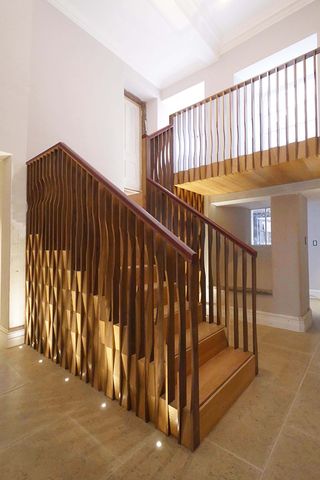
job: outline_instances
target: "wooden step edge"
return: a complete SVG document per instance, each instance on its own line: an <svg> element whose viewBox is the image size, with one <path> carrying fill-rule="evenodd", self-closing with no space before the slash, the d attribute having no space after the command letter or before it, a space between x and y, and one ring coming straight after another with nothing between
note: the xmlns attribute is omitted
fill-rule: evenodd
<svg viewBox="0 0 320 480"><path fill-rule="evenodd" d="M223 333L225 333L225 327L221 326L217 326L220 327L219 329L213 332L208 332L208 334L200 339L199 340L198 342L199 348L200 349L202 345L209 341L214 339L214 337L219 335L219 336ZM190 345L186 347L186 352L192 351L191 350L191 345ZM177 358L179 357L179 353L175 353L175 358ZM174 336L179 338L179 333L176 333ZM187 331L190 330L190 327L186 329ZM201 322L198 323L201 324Z"/></svg>
<svg viewBox="0 0 320 480"><path fill-rule="evenodd" d="M200 410L202 405L203 405L223 387L228 381L231 378L241 369L243 365L247 363L253 356L252 352L248 352L248 357L241 362L239 362L239 364L234 371L231 372L218 387L212 390L209 395L201 399L200 400ZM234 349L231 347L226 347L231 351ZM220 354L224 351L222 350L223 351L219 352ZM201 372L199 372L199 375L201 375ZM200 365L200 369L201 371L201 367Z"/></svg>
<svg viewBox="0 0 320 480"><path fill-rule="evenodd" d="M251 355L246 362L243 363L240 368L235 371L233 375L226 380L200 407L200 441L202 441L214 427L254 379L256 374L255 369L255 356ZM183 422L181 436L181 443L187 448L192 450L192 425L190 412L186 406L183 412ZM177 410L175 406L170 403L169 408L170 428L171 434L178 439L177 422Z"/></svg>
<svg viewBox="0 0 320 480"><path fill-rule="evenodd" d="M250 384L256 376L255 367L255 357L252 353L249 358L203 403L200 406L200 436L201 440L205 437L224 415L233 404Z"/></svg>

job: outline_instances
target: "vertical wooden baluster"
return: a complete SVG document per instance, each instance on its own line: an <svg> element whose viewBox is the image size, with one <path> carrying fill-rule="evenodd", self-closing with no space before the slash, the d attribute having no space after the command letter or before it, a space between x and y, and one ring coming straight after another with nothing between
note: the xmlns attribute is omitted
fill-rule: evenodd
<svg viewBox="0 0 320 480"><path fill-rule="evenodd" d="M217 311L217 324L220 325L221 321L221 249L220 238L220 234L217 230L216 233L216 279Z"/></svg>
<svg viewBox="0 0 320 480"><path fill-rule="evenodd" d="M226 128L225 123L226 119L225 106L225 91L222 96L222 107L223 109L222 114L222 118L223 138L222 156L223 166L223 174L226 174L226 163L225 163L227 155L226 150Z"/></svg>
<svg viewBox="0 0 320 480"><path fill-rule="evenodd" d="M314 97L315 115L315 127L316 147L316 153L318 156L319 152L319 142L318 137L320 134L319 130L318 113L318 92L317 71L317 56L315 52L313 58L314 59L313 63L314 75L314 89L315 93Z"/></svg>
<svg viewBox="0 0 320 480"><path fill-rule="evenodd" d="M189 273L190 297L189 297L191 317L191 324L190 326L191 334L191 400L190 404L192 441L191 448L193 450L200 444L200 423L199 390L199 366L198 343L198 318L197 309L199 294L198 296L199 276L199 271L197 262L193 262L190 266Z"/></svg>
<svg viewBox="0 0 320 480"><path fill-rule="evenodd" d="M210 111L210 134L211 142L210 161L210 174L212 178L214 175L214 137L215 139L213 132L214 126L213 122L214 116L214 98L211 98L209 105Z"/></svg>
<svg viewBox="0 0 320 480"><path fill-rule="evenodd" d="M120 346L120 360L119 403L123 405L125 408L129 409L130 403L130 393L128 373L128 361L129 355L127 349L127 343L122 342L124 338L128 337L129 333L128 328L128 290L129 286L128 281L128 215L127 207L122 206L120 211L121 233L122 255L120 285L120 316L119 321L121 345Z"/></svg>
<svg viewBox="0 0 320 480"><path fill-rule="evenodd" d="M277 156L276 163L279 164L280 162L280 118L279 99L279 70L280 69L276 68L276 120L277 130L276 134L277 142Z"/></svg>
<svg viewBox="0 0 320 480"><path fill-rule="evenodd" d="M198 224L198 232L200 235L199 253L200 259L199 257L200 263L200 276L201 294L202 314L204 320L206 317L206 295L207 283L205 267L205 241L206 237L205 233L206 233L205 223L198 221L195 217L193 221Z"/></svg>
<svg viewBox="0 0 320 480"><path fill-rule="evenodd" d="M268 105L268 163L269 167L271 164L271 76L269 72L268 72L267 76L268 82L268 95L267 99Z"/></svg>
<svg viewBox="0 0 320 480"><path fill-rule="evenodd" d="M233 304L234 313L233 317L234 323L234 347L235 349L239 348L239 336L238 313L238 293L237 288L238 266L238 256L237 247L235 243L233 243L233 300L234 306Z"/></svg>
<svg viewBox="0 0 320 480"><path fill-rule="evenodd" d="M176 135L177 143L176 150L176 154L177 156L176 160L178 168L177 169L178 173L181 170L185 170L184 163L184 158L182 154L182 125L182 119L181 115L177 115L176 117L175 115Z"/></svg>
<svg viewBox="0 0 320 480"><path fill-rule="evenodd" d="M252 321L253 343L253 352L255 356L256 374L258 374L258 350L257 337L256 316L256 257L252 255Z"/></svg>
<svg viewBox="0 0 320 480"><path fill-rule="evenodd" d="M219 150L220 146L219 137L219 97L216 97L215 105L216 109L215 114L216 119L215 117L216 126L215 124L216 132L216 175L219 176Z"/></svg>
<svg viewBox="0 0 320 480"><path fill-rule="evenodd" d="M204 178L208 177L207 176L207 168L206 168L208 164L208 152L209 148L208 147L209 142L208 133L207 111L207 103L203 104L203 115L204 135L204 152L203 156L204 174Z"/></svg>
<svg viewBox="0 0 320 480"><path fill-rule="evenodd" d="M263 77L259 76L259 123L260 129L259 127L260 133L260 167L262 167L263 163L263 119L262 113L263 103L263 87L262 78Z"/></svg>
<svg viewBox="0 0 320 480"><path fill-rule="evenodd" d="M248 350L248 333L247 310L247 257L246 252L243 248L242 251L242 299L243 321L243 351L247 352Z"/></svg>
<svg viewBox="0 0 320 480"><path fill-rule="evenodd" d="M225 325L227 328L227 337L229 340L229 245L227 237L225 235L224 242L224 250L225 260L224 264L225 270Z"/></svg>
<svg viewBox="0 0 320 480"><path fill-rule="evenodd" d="M176 260L176 255L173 249L168 247L166 250L166 284L168 296L168 315L166 333L166 343L167 347L166 358L166 381L167 403L167 408L170 403L174 401L175 397L175 296Z"/></svg>
<svg viewBox="0 0 320 480"><path fill-rule="evenodd" d="M144 327L145 319L145 228L143 222L139 221L137 227L139 251L139 289L138 306L136 330L136 385L137 399L136 414L142 418L147 419L147 406L146 397L141 398L138 394L144 391L146 395L144 382L145 378L141 378L140 369L140 364L139 360L145 356L145 325Z"/></svg>
<svg viewBox="0 0 320 480"><path fill-rule="evenodd" d="M197 149L196 144L197 146L196 131L196 109L194 108L191 110L192 114L192 125L193 145L193 153L192 166L194 174L195 175L197 175L196 164L197 166L196 159Z"/></svg>
<svg viewBox="0 0 320 480"><path fill-rule="evenodd" d="M243 110L244 118L244 128L243 132L244 138L244 169L246 172L247 168L247 86L245 82L243 89L244 88L243 100L244 104L244 112Z"/></svg>
<svg viewBox="0 0 320 480"><path fill-rule="evenodd" d="M295 102L295 159L299 158L298 157L298 98L297 79L297 64L295 59L294 64L294 82Z"/></svg>
<svg viewBox="0 0 320 480"><path fill-rule="evenodd" d="M240 124L239 126L240 118L240 103L239 88L237 84L236 89L236 108L237 112L236 117L236 135L237 149L236 147L237 155L237 172L240 172L240 149L239 151L240 144L239 146L240 140Z"/></svg>
<svg viewBox="0 0 320 480"><path fill-rule="evenodd" d="M288 77L288 68L286 64L285 69L285 105L286 123L285 132L286 152L286 160L288 163L289 159L289 103L288 98L289 94Z"/></svg>
<svg viewBox="0 0 320 480"><path fill-rule="evenodd" d="M251 143L252 163L252 169L254 169L255 168L254 155L256 149L255 146L255 140L256 136L255 129L256 122L255 121L255 83L252 78L251 81Z"/></svg>
<svg viewBox="0 0 320 480"><path fill-rule="evenodd" d="M152 362L154 354L154 288L155 284L154 271L155 260L154 251L154 238L153 233L149 227L146 231L146 245L147 261L148 263L146 277L147 275L147 295L145 313L145 382L146 388L149 388L150 382L150 363ZM150 413L148 405L147 406L146 420L150 420Z"/></svg>
<svg viewBox="0 0 320 480"><path fill-rule="evenodd" d="M181 255L176 254L177 282L178 293L179 315L179 360L178 383L179 394L178 397L178 440L181 444L182 436L182 426L183 410L186 405L187 399L187 394L186 390L187 388L186 353L186 291L185 262Z"/></svg>
<svg viewBox="0 0 320 480"><path fill-rule="evenodd" d="M303 69L304 89L304 113L305 133L305 154L308 158L309 151L308 144L308 118L307 97L307 92L308 94L307 86L307 82L306 61L306 55L304 55L303 64Z"/></svg>
<svg viewBox="0 0 320 480"><path fill-rule="evenodd" d="M165 268L165 260L166 262L165 253L166 251L164 241L157 237L156 246L156 260L158 284L157 287L157 315L155 327L155 344L154 348L155 366L156 389L155 410L156 425L160 426L160 414L161 416L160 405L161 397L164 392L165 386L165 340L164 317L164 294ZM162 424L162 429L165 429L167 434L167 419L165 419L165 425Z"/></svg>
<svg viewBox="0 0 320 480"><path fill-rule="evenodd" d="M208 278L209 300L209 323L213 323L214 319L214 304L213 287L214 289L213 280L213 251L212 253L213 245L213 232L212 228L208 227Z"/></svg>
<svg viewBox="0 0 320 480"><path fill-rule="evenodd" d="M228 96L229 98L229 155L231 166L231 174L232 172L232 167L233 147L233 127L232 122L233 118L232 113L233 111L232 106L233 96L233 92L231 89Z"/></svg>
<svg viewBox="0 0 320 480"><path fill-rule="evenodd" d="M186 172L185 176L184 177L187 182L190 174L188 171L189 169L189 148L188 127L188 113L186 110L183 114L182 121L183 142L183 146L184 164L184 168Z"/></svg>
<svg viewBox="0 0 320 480"><path fill-rule="evenodd" d="M199 148L199 178L202 179L203 177L202 173L203 159L203 130L202 111L202 105L200 102L198 109L198 128Z"/></svg>
<svg viewBox="0 0 320 480"><path fill-rule="evenodd" d="M194 175L193 170L191 173L191 169L193 168L193 160L194 146L192 149L192 130L193 130L191 125L193 122L192 112L191 109L187 109L188 119L188 136L187 134L188 140L188 180L189 182L193 180L194 179Z"/></svg>

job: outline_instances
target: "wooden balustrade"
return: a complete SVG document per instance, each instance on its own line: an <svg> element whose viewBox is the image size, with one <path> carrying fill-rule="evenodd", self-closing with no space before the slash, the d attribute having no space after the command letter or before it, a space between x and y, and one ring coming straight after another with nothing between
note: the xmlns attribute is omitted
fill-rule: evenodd
<svg viewBox="0 0 320 480"><path fill-rule="evenodd" d="M318 66L320 55L319 48L257 76L224 90L170 116L170 125L150 136L150 146L149 151L151 168L148 173L149 177L172 191L174 185L232 173L242 172L266 166L271 166L314 155L320 155L319 138L320 134L319 115L319 87Z"/></svg>
<svg viewBox="0 0 320 480"><path fill-rule="evenodd" d="M181 206L174 204L172 212L169 203L163 214L157 209L156 213L160 223L126 196L65 145L59 143L27 163L27 202L26 343L103 392L146 420L152 420L158 428L170 434L169 406L174 402L178 410L177 436L181 442L184 421L192 424L190 446L193 450L199 443L199 380L198 347L199 263L197 250L203 247L198 231L199 220L195 219L193 228L188 220L194 213L183 215ZM190 325L191 379L187 382L186 322ZM164 131L158 142L169 151L170 130ZM202 282L201 303L206 306ZM169 174L164 179L158 171L160 181L169 181ZM168 158L164 155L158 161L166 164ZM200 260L202 276L204 260L203 253ZM190 399L186 420L186 399ZM179 240L172 231L179 233Z"/></svg>
<svg viewBox="0 0 320 480"><path fill-rule="evenodd" d="M202 316L208 318L209 323L223 324L227 329L229 342L236 348L240 347L246 352L250 347L255 356L256 366L256 373L258 369L258 359L256 321L256 251L219 226L165 188L148 177L147 182L147 210L157 219L197 253L199 260L199 278L200 300L202 307ZM251 339L249 336L248 319L251 319Z"/></svg>

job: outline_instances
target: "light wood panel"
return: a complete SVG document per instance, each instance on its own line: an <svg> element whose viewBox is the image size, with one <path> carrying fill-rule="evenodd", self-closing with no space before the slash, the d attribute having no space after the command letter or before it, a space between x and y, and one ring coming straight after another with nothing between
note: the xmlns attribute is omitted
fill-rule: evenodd
<svg viewBox="0 0 320 480"><path fill-rule="evenodd" d="M279 154L282 162L269 166L264 162L262 167L256 166L256 161L250 169L245 170L242 166L244 162L244 158L240 158L240 171L238 172L230 167L230 160L223 162L227 165L226 172L228 173L219 176L209 177L177 185L182 188L201 195L216 195L234 192L249 191L249 190L316 179L320 178L320 138L312 138L305 141L280 147ZM282 161L282 157L286 156L287 148L289 151L289 161ZM272 158L279 151L271 150L271 154ZM270 152L263 152L264 159ZM179 182L178 175L174 181ZM252 164L251 158L246 161ZM235 164L235 158L231 161Z"/></svg>

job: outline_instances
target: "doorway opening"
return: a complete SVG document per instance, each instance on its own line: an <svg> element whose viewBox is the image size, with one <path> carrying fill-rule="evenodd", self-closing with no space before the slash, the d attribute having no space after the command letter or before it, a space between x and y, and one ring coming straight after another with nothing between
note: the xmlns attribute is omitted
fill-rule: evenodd
<svg viewBox="0 0 320 480"><path fill-rule="evenodd" d="M135 194L143 191L144 165L142 146L142 138L146 131L146 103L131 93L125 90L124 93L124 151L125 173L125 179L124 186L126 194Z"/></svg>

